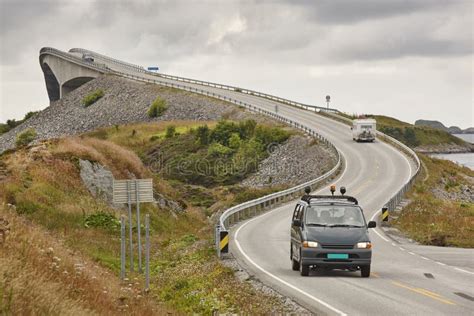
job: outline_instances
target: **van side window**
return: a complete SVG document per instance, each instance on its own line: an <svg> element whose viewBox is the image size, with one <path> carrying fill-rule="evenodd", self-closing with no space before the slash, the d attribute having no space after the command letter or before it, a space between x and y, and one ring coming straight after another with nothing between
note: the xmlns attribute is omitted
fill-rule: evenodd
<svg viewBox="0 0 474 316"><path fill-rule="evenodd" d="M299 213L301 205L299 204L297 204L294 211L293 216L292 220L293 219L294 220L298 218Z"/></svg>
<svg viewBox="0 0 474 316"><path fill-rule="evenodd" d="M303 221L305 207L304 206L300 206L300 209L298 213L298 217L297 218L301 221Z"/></svg>

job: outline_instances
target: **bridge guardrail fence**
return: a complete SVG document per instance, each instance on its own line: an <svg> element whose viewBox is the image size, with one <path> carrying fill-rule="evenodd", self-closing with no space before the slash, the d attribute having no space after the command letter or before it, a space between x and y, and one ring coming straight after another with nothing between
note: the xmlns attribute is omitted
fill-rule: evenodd
<svg viewBox="0 0 474 316"><path fill-rule="evenodd" d="M148 71L141 66L136 65L125 62L88 50L80 48L73 48L68 51L72 53L75 52L91 54L92 55L129 69L152 76L160 77L172 80L190 83L232 91L233 91L264 98L274 101L306 109L312 108L328 112L333 112L335 113L340 112L336 109L304 104L268 94L255 91L234 86L210 82L194 79L184 77L180 77L161 73L157 73Z"/></svg>

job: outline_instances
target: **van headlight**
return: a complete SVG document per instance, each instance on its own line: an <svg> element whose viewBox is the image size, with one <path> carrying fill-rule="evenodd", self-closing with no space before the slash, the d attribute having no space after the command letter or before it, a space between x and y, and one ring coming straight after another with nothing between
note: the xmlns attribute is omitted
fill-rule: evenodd
<svg viewBox="0 0 474 316"><path fill-rule="evenodd" d="M371 249L372 247L371 242L358 242L356 246L356 248L363 249Z"/></svg>
<svg viewBox="0 0 474 316"><path fill-rule="evenodd" d="M303 243L303 247L308 248L317 248L319 244L317 243L319 242L311 241L304 241Z"/></svg>

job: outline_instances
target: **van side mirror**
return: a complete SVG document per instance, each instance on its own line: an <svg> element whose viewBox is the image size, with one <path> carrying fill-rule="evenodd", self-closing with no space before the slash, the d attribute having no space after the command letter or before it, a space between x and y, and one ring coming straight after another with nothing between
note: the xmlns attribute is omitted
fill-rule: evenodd
<svg viewBox="0 0 474 316"><path fill-rule="evenodd" d="M374 221L369 221L368 226L368 228L375 228L376 226L376 222Z"/></svg>
<svg viewBox="0 0 474 316"><path fill-rule="evenodd" d="M303 226L300 224L302 224L300 219L294 219L293 221L293 225L299 227Z"/></svg>

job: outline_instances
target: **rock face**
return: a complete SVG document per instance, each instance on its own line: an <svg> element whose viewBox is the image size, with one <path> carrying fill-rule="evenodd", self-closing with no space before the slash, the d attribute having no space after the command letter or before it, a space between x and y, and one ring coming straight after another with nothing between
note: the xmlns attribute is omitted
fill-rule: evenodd
<svg viewBox="0 0 474 316"><path fill-rule="evenodd" d="M180 120L218 120L222 118L238 119L249 118L260 120L258 116L239 110L236 106L226 102L189 92L163 87L153 84L145 84L114 76L109 75L100 77L85 84L67 95L62 99L52 103L49 107L34 116L15 128L0 136L0 153L14 147L15 136L22 131L32 127L38 135L36 140L42 140L80 134L101 127L140 122ZM148 118L147 111L150 105L158 95L166 101L169 109L159 118ZM106 93L103 97L86 109L82 104L82 98L97 89L101 89Z"/></svg>
<svg viewBox="0 0 474 316"><path fill-rule="evenodd" d="M287 142L277 147L270 149L271 153L269 157L260 163L257 172L243 181L242 185L255 188L268 186L283 185L297 185L313 179L323 174L331 169L336 163L336 157L334 152L326 147L316 143L311 137L297 135L291 137Z"/></svg>
<svg viewBox="0 0 474 316"><path fill-rule="evenodd" d="M93 196L97 198L101 198L111 204L113 198L112 194L113 186L113 176L112 172L108 170L98 163L94 163L87 160L79 160L80 170L80 176L84 184Z"/></svg>

